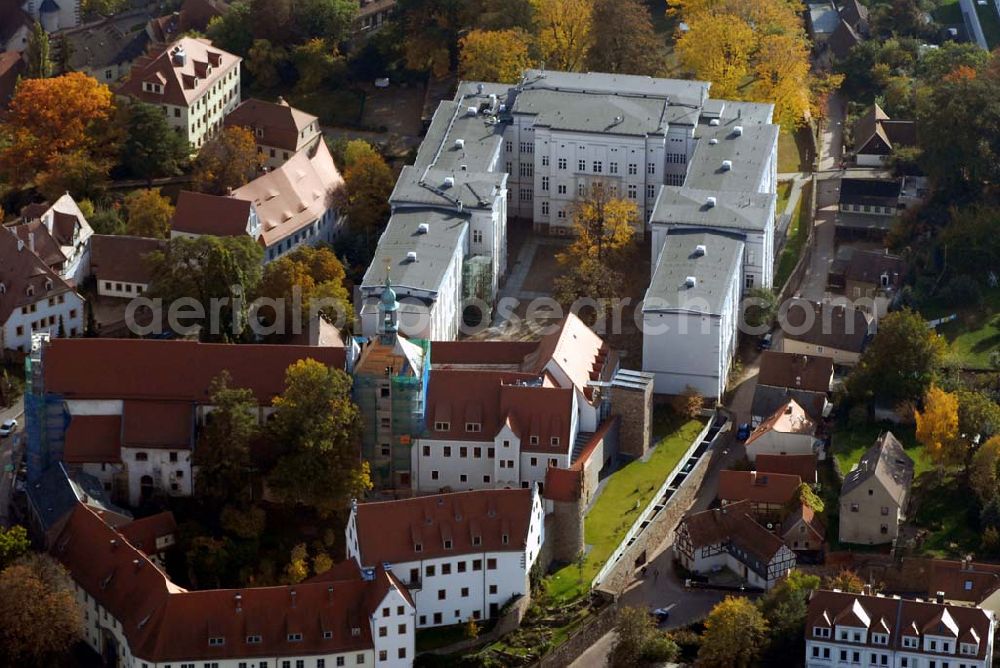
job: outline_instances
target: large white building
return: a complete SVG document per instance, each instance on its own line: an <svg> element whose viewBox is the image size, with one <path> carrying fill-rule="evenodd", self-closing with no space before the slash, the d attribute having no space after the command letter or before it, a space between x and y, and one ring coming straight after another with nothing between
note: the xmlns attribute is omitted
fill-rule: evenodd
<svg viewBox="0 0 1000 668"><path fill-rule="evenodd" d="M117 91L118 95L129 97L162 108L169 125L188 141L194 153L222 129L224 117L240 104L240 58L213 46L209 40L199 38L183 37L160 52L136 60L129 78Z"/></svg>
<svg viewBox="0 0 1000 668"><path fill-rule="evenodd" d="M505 604L518 597L530 595L529 573L538 557L544 538L544 510L537 488L528 489L486 490L419 497L404 500L354 504L346 529L347 555L363 568L383 567L406 585L414 601L417 628L459 624L470 619L489 619L497 616Z"/></svg>
<svg viewBox="0 0 1000 668"><path fill-rule="evenodd" d="M942 593L934 600L908 600L899 597L820 590L814 592L810 598L805 627L805 663L808 668L855 668L859 666L886 666L892 668L987 668L992 665L996 619L992 612L976 607L946 604Z"/></svg>

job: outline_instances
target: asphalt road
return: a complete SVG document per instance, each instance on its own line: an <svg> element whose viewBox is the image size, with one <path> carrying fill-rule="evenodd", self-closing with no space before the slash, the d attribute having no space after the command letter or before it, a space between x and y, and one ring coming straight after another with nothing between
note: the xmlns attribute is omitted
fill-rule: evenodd
<svg viewBox="0 0 1000 668"><path fill-rule="evenodd" d="M15 453L19 452L21 440L23 436L23 399L10 409L0 411L0 423L10 419L17 419L21 424L17 432L8 437L0 439L0 525L7 528L10 524L9 509L12 496L14 477L16 473L16 460Z"/></svg>

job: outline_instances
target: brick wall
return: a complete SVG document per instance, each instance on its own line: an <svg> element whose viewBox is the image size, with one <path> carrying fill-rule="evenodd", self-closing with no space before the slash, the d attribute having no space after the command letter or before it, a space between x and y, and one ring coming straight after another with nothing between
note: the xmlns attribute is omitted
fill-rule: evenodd
<svg viewBox="0 0 1000 668"><path fill-rule="evenodd" d="M618 603L611 603L598 612L590 621L579 628L576 633L550 653L544 656L534 664L532 668L562 668L569 665L602 637L614 628L618 610Z"/></svg>

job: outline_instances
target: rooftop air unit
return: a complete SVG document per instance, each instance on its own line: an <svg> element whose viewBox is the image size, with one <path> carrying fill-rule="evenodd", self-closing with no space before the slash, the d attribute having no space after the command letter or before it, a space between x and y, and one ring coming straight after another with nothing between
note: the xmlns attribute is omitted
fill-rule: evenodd
<svg viewBox="0 0 1000 668"><path fill-rule="evenodd" d="M477 114L477 107L473 106L468 106L466 112L468 117L469 116L476 116Z"/></svg>
<svg viewBox="0 0 1000 668"><path fill-rule="evenodd" d="M688 288L692 288L696 287L697 283L697 278L693 276L687 276L685 282L685 286Z"/></svg>
<svg viewBox="0 0 1000 668"><path fill-rule="evenodd" d="M429 226L428 223L421 223L418 225L417 232L419 234L428 234L429 230Z"/></svg>
<svg viewBox="0 0 1000 668"><path fill-rule="evenodd" d="M731 171L732 169L732 161L730 160L723 160L722 163L721 167L723 171Z"/></svg>
<svg viewBox="0 0 1000 668"><path fill-rule="evenodd" d="M176 65L183 67L186 63L186 53L183 46L178 46L175 50L173 56L173 60Z"/></svg>
<svg viewBox="0 0 1000 668"><path fill-rule="evenodd" d="M407 262L408 262L412 263L417 261L417 255L416 251L408 251L406 256Z"/></svg>
<svg viewBox="0 0 1000 668"><path fill-rule="evenodd" d="M714 127L715 126L719 126L721 121L717 118L713 118L709 120L709 125Z"/></svg>
<svg viewBox="0 0 1000 668"><path fill-rule="evenodd" d="M736 126L734 126L733 131L734 136L738 137L743 135L743 126L739 125Z"/></svg>
<svg viewBox="0 0 1000 668"><path fill-rule="evenodd" d="M464 148L465 142L466 141L462 138L457 138L454 143L455 148L460 150Z"/></svg>
<svg viewBox="0 0 1000 668"><path fill-rule="evenodd" d="M444 178L443 187L446 188L451 188L455 186L455 179L452 175Z"/></svg>
<svg viewBox="0 0 1000 668"><path fill-rule="evenodd" d="M706 198L705 206L709 208L715 207L717 203L717 198L714 196L710 196Z"/></svg>
<svg viewBox="0 0 1000 668"><path fill-rule="evenodd" d="M694 255L697 257L701 257L706 255L707 248L705 244L699 244L695 246Z"/></svg>
<svg viewBox="0 0 1000 668"><path fill-rule="evenodd" d="M710 138L708 143L711 145L715 145L718 144L718 139L714 137L712 138Z"/></svg>

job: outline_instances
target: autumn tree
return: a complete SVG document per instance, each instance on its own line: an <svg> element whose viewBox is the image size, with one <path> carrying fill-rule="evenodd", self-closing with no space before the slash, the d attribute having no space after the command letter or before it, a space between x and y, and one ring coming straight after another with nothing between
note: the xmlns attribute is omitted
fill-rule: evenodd
<svg viewBox="0 0 1000 668"><path fill-rule="evenodd" d="M613 668L627 668L654 663L659 664L676 660L679 654L679 648L674 642L656 628L654 621L646 610L634 607L622 607L618 612L615 627L615 640L607 664Z"/></svg>
<svg viewBox="0 0 1000 668"><path fill-rule="evenodd" d="M510 29L497 31L473 30L460 39L459 74L462 79L506 83L516 83L520 78L523 70L530 66L528 46L528 36L519 30Z"/></svg>
<svg viewBox="0 0 1000 668"><path fill-rule="evenodd" d="M0 527L0 570L3 570L22 557L27 554L31 546L27 531L24 526L15 524L6 529Z"/></svg>
<svg viewBox="0 0 1000 668"><path fill-rule="evenodd" d="M336 71L338 66L343 60L336 48L330 46L326 40L317 37L295 47L292 52L292 58L298 74L297 90L306 93L314 91L325 83Z"/></svg>
<svg viewBox="0 0 1000 668"><path fill-rule="evenodd" d="M775 104L773 120L786 128L792 128L803 123L810 107L810 72L809 45L800 32L786 32L760 36L754 56L752 70L754 78L751 93L752 100Z"/></svg>
<svg viewBox="0 0 1000 668"><path fill-rule="evenodd" d="M127 216L126 230L128 234L141 237L166 239L170 237L171 221L174 212L174 208L170 203L169 199L162 195L159 188L136 190L129 193L124 200L124 206Z"/></svg>
<svg viewBox="0 0 1000 668"><path fill-rule="evenodd" d="M705 621L705 627L697 659L697 665L704 668L747 668L755 664L765 643L769 627L768 622L755 605L746 598L727 597L712 609Z"/></svg>
<svg viewBox="0 0 1000 668"><path fill-rule="evenodd" d="M978 448L973 456L969 469L969 486L979 499L981 507L998 497L1000 478L1000 434L989 439Z"/></svg>
<svg viewBox="0 0 1000 668"><path fill-rule="evenodd" d="M194 460L198 473L195 482L195 493L200 498L219 505L234 504L238 507L247 504L252 496L251 477L253 470L250 448L259 431L258 412L258 401L251 389L234 387L230 374L225 370L220 376L214 379L210 388L210 403L214 407L205 426L201 431L197 448L194 454Z"/></svg>
<svg viewBox="0 0 1000 668"><path fill-rule="evenodd" d="M16 562L0 572L0 664L11 666L47 666L60 665L76 642L83 636L83 619L74 594L74 586L62 566L46 555L35 555Z"/></svg>
<svg viewBox="0 0 1000 668"><path fill-rule="evenodd" d="M24 54L27 71L27 77L37 79L51 77L53 70L50 42L48 35L37 20L33 25Z"/></svg>
<svg viewBox="0 0 1000 668"><path fill-rule="evenodd" d="M923 400L924 410L915 412L917 440L924 445L931 458L940 466L963 462L967 451L967 443L959 438L958 398L956 394L947 392L936 386L932 385L926 392Z"/></svg>
<svg viewBox="0 0 1000 668"><path fill-rule="evenodd" d="M793 509L799 506L807 506L817 513L824 513L825 505L821 497L818 496L807 483L801 483L794 493L791 505Z"/></svg>
<svg viewBox="0 0 1000 668"><path fill-rule="evenodd" d="M859 363L848 378L847 388L852 400L869 403L877 398L893 405L903 400L915 400L920 398L935 379L942 364L947 345L933 329L927 327L925 322L919 314L909 309L904 309L889 314L880 320L878 333L862 354Z"/></svg>
<svg viewBox="0 0 1000 668"><path fill-rule="evenodd" d="M738 98L739 87L750 74L750 61L755 42L754 31L746 21L738 17L707 13L685 18L689 29L679 34L675 49L683 66L692 71L697 78L712 82L712 95L721 98Z"/></svg>
<svg viewBox="0 0 1000 668"><path fill-rule="evenodd" d="M215 138L204 144L194 163L193 181L197 190L218 195L224 195L231 189L239 188L255 178L263 164L263 156L258 152L253 133L247 127L225 127Z"/></svg>
<svg viewBox="0 0 1000 668"><path fill-rule="evenodd" d="M72 72L58 77L43 79L25 79L20 82L10 103L5 123L0 128L0 170L0 175L15 187L21 187L41 173L53 168L58 157L78 153L93 160L106 148L98 145L113 112L112 94L107 86L82 73Z"/></svg>
<svg viewBox="0 0 1000 668"><path fill-rule="evenodd" d="M327 517L345 509L352 498L357 498L372 487L368 465L360 456L360 412L350 397L351 377L341 370L328 367L312 359L295 362L286 372L285 391L273 401L275 410L269 429L270 440L281 449L276 464L267 477L268 487L276 498L286 503L310 506L322 516Z"/></svg>
<svg viewBox="0 0 1000 668"><path fill-rule="evenodd" d="M398 0L397 5L397 13L405 30L404 54L407 68L418 71L430 71L434 76L441 77L446 75L451 69L455 54L452 49L457 48L459 31L465 26L464 8L462 0Z"/></svg>
<svg viewBox="0 0 1000 668"><path fill-rule="evenodd" d="M864 587L864 583L858 575L851 570L843 569L837 575L825 578L824 585L824 589L838 589L844 592L853 593L862 593Z"/></svg>
<svg viewBox="0 0 1000 668"><path fill-rule="evenodd" d="M219 305L217 325L201 327L200 340L220 342L243 340L247 334L248 301L247 296L255 293L260 283L263 251L258 243L249 236L219 237L206 235L195 238L172 238L165 251L154 251L147 256L152 278L148 296L161 298L168 305L181 299L192 299L203 308L206 315L210 313L213 302Z"/></svg>
<svg viewBox="0 0 1000 668"><path fill-rule="evenodd" d="M372 253L376 243L389 218L390 212L388 200L394 186L393 174L385 160L365 140L353 140L347 143L345 151L344 186L335 195L340 208L347 217L347 224L352 231L364 237L366 248Z"/></svg>
<svg viewBox="0 0 1000 668"><path fill-rule="evenodd" d="M555 70L578 71L585 68L592 41L593 15L593 0L533 0L537 49L546 68Z"/></svg>
<svg viewBox="0 0 1000 668"><path fill-rule="evenodd" d="M805 623L809 597L813 591L819 588L820 580L818 576L806 574L798 570L792 570L758 601L758 607L769 624L766 647L761 661L762 665L780 665L785 657L803 655L804 650Z"/></svg>
<svg viewBox="0 0 1000 668"><path fill-rule="evenodd" d="M120 159L123 166L134 176L151 182L152 178L179 175L188 162L191 147L186 140L169 125L160 107L133 100L125 110L127 131L126 138L122 145Z"/></svg>
<svg viewBox="0 0 1000 668"><path fill-rule="evenodd" d="M48 201L53 201L67 192L71 192L74 196L86 198L101 198L109 182L110 161L101 157L96 157L84 150L76 150L53 156L46 170L37 174L35 181L36 188Z"/></svg>
<svg viewBox="0 0 1000 668"><path fill-rule="evenodd" d="M298 333L313 313L340 327L346 326L354 319L350 296L345 285L346 277L343 265L330 249L304 246L268 264L265 268L259 291L260 296L268 299L272 304L284 304L281 314L272 306L260 314L271 325L276 324L276 319L281 316L284 324L280 331L286 335ZM301 302L301 313L296 313L293 305ZM297 315L300 327L294 326Z"/></svg>
<svg viewBox="0 0 1000 668"><path fill-rule="evenodd" d="M589 71L656 76L661 76L666 67L663 39L655 31L647 5L637 0L594 0L592 41L587 60Z"/></svg>

